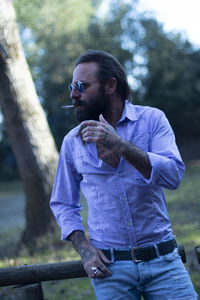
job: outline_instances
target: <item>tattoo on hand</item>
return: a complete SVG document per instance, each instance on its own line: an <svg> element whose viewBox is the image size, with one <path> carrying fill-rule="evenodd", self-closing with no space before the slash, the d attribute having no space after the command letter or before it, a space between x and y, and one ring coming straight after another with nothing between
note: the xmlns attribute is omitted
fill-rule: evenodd
<svg viewBox="0 0 200 300"><path fill-rule="evenodd" d="M90 247L80 247L80 253L82 260L83 264L84 264L88 261L92 259L95 253L93 249Z"/></svg>

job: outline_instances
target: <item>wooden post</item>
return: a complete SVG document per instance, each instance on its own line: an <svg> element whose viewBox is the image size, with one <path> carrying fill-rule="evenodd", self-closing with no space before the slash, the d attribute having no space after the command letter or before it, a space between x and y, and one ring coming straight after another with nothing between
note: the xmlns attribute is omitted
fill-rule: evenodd
<svg viewBox="0 0 200 300"><path fill-rule="evenodd" d="M0 268L0 287L5 286L21 284L27 284L36 283L44 281L58 280L63 279L69 279L73 278L88 277L84 269L81 261L72 261L70 262L65 262L45 264L33 265L27 265L14 267L4 268Z"/></svg>
<svg viewBox="0 0 200 300"><path fill-rule="evenodd" d="M18 300L44 300L43 293L41 285L41 283L38 283L34 284L22 285L14 287L15 289L15 299Z"/></svg>

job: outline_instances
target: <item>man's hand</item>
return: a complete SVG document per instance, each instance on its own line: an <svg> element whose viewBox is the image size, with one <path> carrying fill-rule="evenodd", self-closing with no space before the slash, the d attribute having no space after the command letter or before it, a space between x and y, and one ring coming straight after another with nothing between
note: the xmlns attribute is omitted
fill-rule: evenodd
<svg viewBox="0 0 200 300"><path fill-rule="evenodd" d="M80 126L79 134L80 134L84 143L87 142L92 142L114 152L119 150L119 147L121 143L121 138L117 134L114 128L104 119L103 115L99 115L99 121L90 120L88 121L83 121Z"/></svg>
<svg viewBox="0 0 200 300"><path fill-rule="evenodd" d="M111 276L112 274L110 270L106 267L106 264L110 264L111 263L107 258L102 251L90 245L86 246L86 245L81 247L80 253L84 267L87 273L90 278L101 278L107 276L105 275ZM93 268L97 268L98 271L94 272L93 269Z"/></svg>
<svg viewBox="0 0 200 300"><path fill-rule="evenodd" d="M94 142L97 146L101 146L113 152L117 153L120 157L122 156L140 172L145 178L149 179L151 176L152 167L147 153L133 144L125 140L118 136L114 128L106 121L101 114L98 121L86 121L82 122L80 128L79 133L82 137L83 142Z"/></svg>
<svg viewBox="0 0 200 300"><path fill-rule="evenodd" d="M106 267L106 265L111 263L101 250L98 249L91 245L90 244L87 240L83 232L81 231L74 231L69 237L69 238L72 242L75 250L80 254L85 270L90 278L101 278L107 276L105 275L111 276L112 274L110 270ZM94 271L97 270L99 271Z"/></svg>

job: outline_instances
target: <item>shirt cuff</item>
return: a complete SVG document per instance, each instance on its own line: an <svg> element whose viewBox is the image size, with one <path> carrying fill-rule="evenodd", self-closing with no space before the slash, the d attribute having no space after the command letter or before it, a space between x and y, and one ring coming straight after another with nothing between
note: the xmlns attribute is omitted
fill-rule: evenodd
<svg viewBox="0 0 200 300"><path fill-rule="evenodd" d="M78 231L76 230L83 231L84 233L84 228L82 224L78 225L79 224L75 225L73 224L72 226L68 226L67 228L62 229L61 236L61 240L64 240L69 241L68 236L69 238L69 235L74 231Z"/></svg>
<svg viewBox="0 0 200 300"><path fill-rule="evenodd" d="M159 176L162 163L162 160L159 155L149 152L147 152L151 166L152 166L151 175L149 179L145 178L144 179L147 184L150 184L155 185L158 180L158 178Z"/></svg>

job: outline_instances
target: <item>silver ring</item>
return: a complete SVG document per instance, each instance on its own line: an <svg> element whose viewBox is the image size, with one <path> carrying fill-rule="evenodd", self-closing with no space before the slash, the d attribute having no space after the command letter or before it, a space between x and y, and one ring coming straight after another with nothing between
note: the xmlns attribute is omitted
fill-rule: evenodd
<svg viewBox="0 0 200 300"><path fill-rule="evenodd" d="M92 267L91 269L94 275L97 274L100 270L96 267Z"/></svg>

